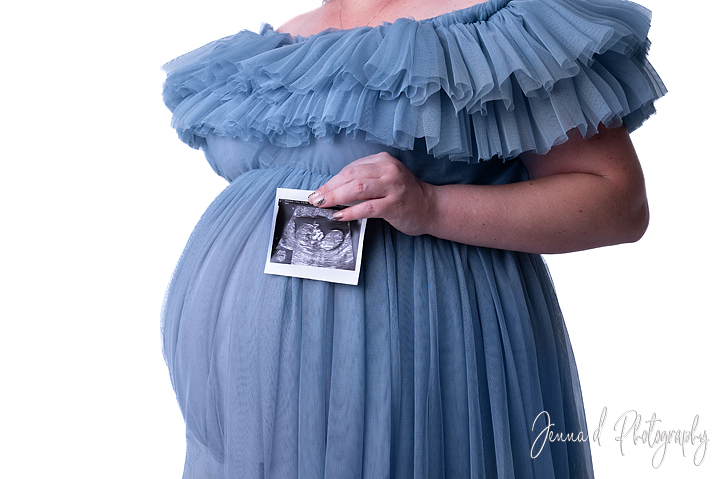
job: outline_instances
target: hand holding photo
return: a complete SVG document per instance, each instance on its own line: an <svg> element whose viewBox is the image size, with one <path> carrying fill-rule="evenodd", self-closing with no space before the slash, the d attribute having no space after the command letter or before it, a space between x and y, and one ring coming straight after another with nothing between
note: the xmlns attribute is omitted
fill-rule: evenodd
<svg viewBox="0 0 720 479"><path fill-rule="evenodd" d="M275 201L272 232L266 260L265 273L356 285L358 281L362 254L363 239L367 220L343 221L334 219L333 214L346 207L341 206L322 209L312 205L306 200L313 191L278 188Z"/></svg>

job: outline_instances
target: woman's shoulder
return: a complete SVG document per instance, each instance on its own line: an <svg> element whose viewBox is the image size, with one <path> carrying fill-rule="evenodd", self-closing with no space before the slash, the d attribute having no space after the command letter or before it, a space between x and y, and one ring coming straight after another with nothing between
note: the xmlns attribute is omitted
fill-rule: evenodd
<svg viewBox="0 0 720 479"><path fill-rule="evenodd" d="M276 31L292 34L294 36L309 36L323 30L323 28L318 28L329 15L328 8L328 3L324 3L320 7L296 16L285 22Z"/></svg>
<svg viewBox="0 0 720 479"><path fill-rule="evenodd" d="M473 0L408 0L404 1L392 0L388 3L384 1L370 2L359 6L357 0L332 0L323 3L320 7L297 16L282 24L277 30L297 36L308 37L330 28L339 29L361 26L376 26L385 23L391 23L400 18L410 18L421 20L432 18L478 5L489 1Z"/></svg>

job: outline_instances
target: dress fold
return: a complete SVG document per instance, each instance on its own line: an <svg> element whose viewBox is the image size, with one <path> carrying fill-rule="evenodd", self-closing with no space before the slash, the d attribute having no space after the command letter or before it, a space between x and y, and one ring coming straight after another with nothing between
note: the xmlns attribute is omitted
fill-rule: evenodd
<svg viewBox="0 0 720 479"><path fill-rule="evenodd" d="M244 31L209 44L168 63L163 95L181 140L203 150L213 170L230 182L199 220L183 252L166 293L162 316L162 349L186 426L187 452L183 479L300 479L593 478L588 442L551 442L534 458L531 448L539 432L533 421L546 412L556 432L588 434L573 352L548 270L539 255L468 246L428 236L407 237L382 220L368 219L359 283L355 286L264 274L277 188L316 190L353 160L385 151L404 163L420 180L435 184L505 185L530 178L517 156L528 151L542 153L567 140L572 129L589 138L600 126L638 128L654 110L654 103L666 90L647 59L650 12L623 0L492 0L426 20L401 19L380 26L325 31L309 37L296 37L264 26L259 33Z"/></svg>

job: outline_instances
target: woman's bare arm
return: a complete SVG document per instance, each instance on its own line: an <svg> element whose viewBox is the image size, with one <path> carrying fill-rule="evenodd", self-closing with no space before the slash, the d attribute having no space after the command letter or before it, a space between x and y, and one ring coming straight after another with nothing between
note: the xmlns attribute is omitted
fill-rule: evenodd
<svg viewBox="0 0 720 479"><path fill-rule="evenodd" d="M384 218L399 230L412 235L426 234L467 244L534 253L561 253L636 241L644 234L648 223L648 211L642 170L626 129L622 127L608 130L601 127L600 134L584 140L577 131L571 132L569 141L551 149L546 155L525 154L521 157L533 180L506 185L456 185L434 186L420 181L397 160L385 153L354 161L309 198L312 202L324 206L363 202L343 211L343 220L371 217Z"/></svg>

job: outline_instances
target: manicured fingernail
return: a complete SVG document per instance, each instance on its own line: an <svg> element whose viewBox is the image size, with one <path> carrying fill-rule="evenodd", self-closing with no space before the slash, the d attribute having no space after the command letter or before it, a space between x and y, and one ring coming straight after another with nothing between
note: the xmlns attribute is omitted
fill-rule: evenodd
<svg viewBox="0 0 720 479"><path fill-rule="evenodd" d="M343 217L343 213L339 211L333 214L333 219L337 220L341 220Z"/></svg>
<svg viewBox="0 0 720 479"><path fill-rule="evenodd" d="M308 196L308 200L313 197L319 194L317 193L319 192L315 191Z"/></svg>
<svg viewBox="0 0 720 479"><path fill-rule="evenodd" d="M325 196L321 196L321 197L315 200L311 201L315 206L322 206L325 202L326 201L326 197Z"/></svg>

